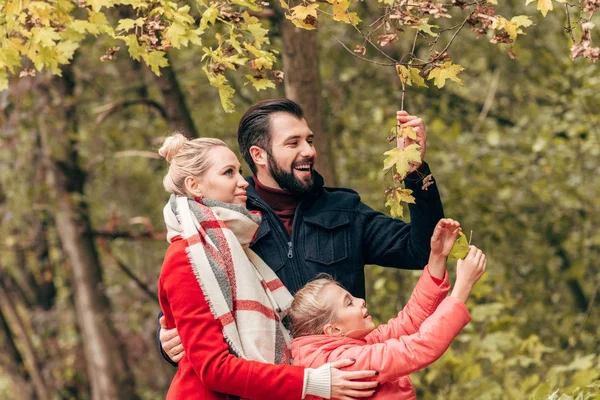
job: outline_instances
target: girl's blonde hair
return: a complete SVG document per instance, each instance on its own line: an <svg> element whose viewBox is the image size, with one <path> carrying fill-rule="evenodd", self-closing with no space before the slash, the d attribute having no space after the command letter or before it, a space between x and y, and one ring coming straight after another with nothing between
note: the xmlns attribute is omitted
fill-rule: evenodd
<svg viewBox="0 0 600 400"><path fill-rule="evenodd" d="M208 159L209 150L216 146L227 146L222 140L214 138L200 138L189 140L180 133L176 133L166 138L157 153L162 157L170 164L168 172L163 179L163 184L166 191L177 195L188 196L184 182L186 177L191 176L198 177L202 176L210 166Z"/></svg>
<svg viewBox="0 0 600 400"><path fill-rule="evenodd" d="M323 289L329 285L340 285L330 275L324 274L320 274L317 279L310 282L300 289L294 296L289 313L292 327L291 332L293 337L324 334L324 327L334 319L334 308L319 299L321 296Z"/></svg>

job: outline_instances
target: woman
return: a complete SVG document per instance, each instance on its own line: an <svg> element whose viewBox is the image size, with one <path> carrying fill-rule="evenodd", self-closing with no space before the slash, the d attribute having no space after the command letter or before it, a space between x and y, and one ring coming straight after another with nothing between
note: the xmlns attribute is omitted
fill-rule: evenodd
<svg viewBox="0 0 600 400"><path fill-rule="evenodd" d="M288 365L290 337L281 321L293 298L272 271L248 247L260 223L260 214L248 212L245 207L247 182L242 177L240 164L231 150L221 140L204 138L190 141L178 133L166 139L159 152L171 165L163 181L165 189L172 194L164 212L170 245L164 260L159 280L159 300L168 328L177 326L186 354L179 367L167 395L167 399L225 399L230 395L251 399L301 399L308 395L339 398L366 397L373 395L377 382L355 382L351 380L375 376L375 371L344 372L337 369L351 364L349 360L325 365L316 369Z"/></svg>

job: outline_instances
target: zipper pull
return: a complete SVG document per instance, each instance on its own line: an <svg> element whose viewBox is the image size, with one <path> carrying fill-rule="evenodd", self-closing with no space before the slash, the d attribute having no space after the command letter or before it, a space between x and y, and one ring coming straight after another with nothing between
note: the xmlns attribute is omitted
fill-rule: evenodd
<svg viewBox="0 0 600 400"><path fill-rule="evenodd" d="M288 243L288 255L287 253L288 258L292 259L293 257L293 245L291 241L289 242Z"/></svg>

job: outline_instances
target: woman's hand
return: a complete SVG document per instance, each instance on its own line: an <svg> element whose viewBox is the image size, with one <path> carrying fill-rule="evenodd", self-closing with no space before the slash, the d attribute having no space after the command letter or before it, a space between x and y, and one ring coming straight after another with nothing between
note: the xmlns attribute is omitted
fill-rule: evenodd
<svg viewBox="0 0 600 400"><path fill-rule="evenodd" d="M185 352L180 338L176 327L168 331L164 315L159 321L161 328L159 334L159 339L163 350L167 355L173 362L177 363L185 356Z"/></svg>
<svg viewBox="0 0 600 400"><path fill-rule="evenodd" d="M457 276L454 289L452 292L451 296L458 298L465 303L474 285L481 277L486 270L487 262L485 254L479 249L474 246L470 246L470 251L463 261L461 258L457 262Z"/></svg>
<svg viewBox="0 0 600 400"><path fill-rule="evenodd" d="M358 398L372 397L375 393L375 389L379 386L379 382L375 381L361 381L361 379L370 378L378 375L378 371L367 370L357 371L343 371L339 369L353 364L356 360L348 359L331 362L331 398L343 400L352 400Z"/></svg>

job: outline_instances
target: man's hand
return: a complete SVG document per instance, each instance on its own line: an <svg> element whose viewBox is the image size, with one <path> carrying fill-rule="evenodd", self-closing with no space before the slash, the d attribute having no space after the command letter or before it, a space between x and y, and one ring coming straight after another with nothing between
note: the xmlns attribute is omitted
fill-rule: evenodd
<svg viewBox="0 0 600 400"><path fill-rule="evenodd" d="M185 356L185 352L180 338L176 327L168 331L164 315L162 316L159 321L161 327L159 337L162 349L173 362L177 363Z"/></svg>
<svg viewBox="0 0 600 400"><path fill-rule="evenodd" d="M397 123L399 128L412 127L417 135L417 140L399 137L397 140L397 144L400 149L402 149L416 142L421 146L421 164L424 160L426 149L426 143L427 135L424 123L421 118L408 114L408 112L401 110L403 111L397 111ZM415 170L420 164L415 166Z"/></svg>
<svg viewBox="0 0 600 400"><path fill-rule="evenodd" d="M444 218L439 221L434 230L430 244L432 256L448 257L461 231L459 222L448 218Z"/></svg>

